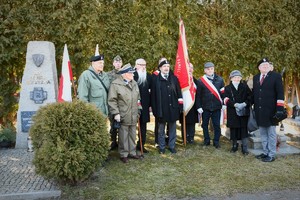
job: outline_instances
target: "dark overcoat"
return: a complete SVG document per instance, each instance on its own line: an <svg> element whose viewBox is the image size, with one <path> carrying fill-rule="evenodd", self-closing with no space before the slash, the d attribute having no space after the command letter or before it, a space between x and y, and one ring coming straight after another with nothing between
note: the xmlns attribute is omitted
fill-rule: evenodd
<svg viewBox="0 0 300 200"><path fill-rule="evenodd" d="M140 121L141 123L145 123L150 121L149 107L151 106L151 98L150 94L151 90L151 86L152 78L150 74L148 72L146 78L147 81L143 84L138 85L140 93L142 108L141 114L140 117ZM135 72L134 75L134 79L137 83L139 77L137 72Z"/></svg>
<svg viewBox="0 0 300 200"><path fill-rule="evenodd" d="M267 74L261 86L260 83L260 74L255 75L253 78L253 94L254 106L256 118L256 120L259 126L266 127L272 126L276 125L272 119L275 114L277 110L277 100L284 100L284 95L282 79L281 75L278 73L272 71L268 73Z"/></svg>
<svg viewBox="0 0 300 200"><path fill-rule="evenodd" d="M238 128L247 127L248 117L250 116L239 116L236 114L236 110L234 106L235 103L241 103L245 102L247 104L246 109L250 109L252 93L250 89L246 83L242 82L238 85L238 89L236 89L233 85L231 81L230 84L225 87L224 97L224 101L226 102L227 110L227 127L232 128ZM227 102L226 100L228 98Z"/></svg>
<svg viewBox="0 0 300 200"><path fill-rule="evenodd" d="M170 72L168 79L166 80L162 77L160 73L154 78L153 79L151 90L151 95L152 111L155 117L161 122L174 122L178 120L179 118L180 113L183 109L183 105L178 103L178 99L182 98L181 90L180 87L179 82L177 78L174 74Z"/></svg>

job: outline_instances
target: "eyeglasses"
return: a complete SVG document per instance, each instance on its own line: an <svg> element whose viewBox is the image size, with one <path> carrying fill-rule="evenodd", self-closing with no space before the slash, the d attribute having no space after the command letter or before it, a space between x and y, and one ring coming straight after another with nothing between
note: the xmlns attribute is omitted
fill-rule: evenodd
<svg viewBox="0 0 300 200"><path fill-rule="evenodd" d="M145 64L139 64L137 65L146 66L146 64Z"/></svg>

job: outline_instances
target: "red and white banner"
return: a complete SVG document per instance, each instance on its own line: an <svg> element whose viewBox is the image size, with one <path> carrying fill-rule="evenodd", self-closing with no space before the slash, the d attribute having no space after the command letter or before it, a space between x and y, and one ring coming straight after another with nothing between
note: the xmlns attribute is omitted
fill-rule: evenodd
<svg viewBox="0 0 300 200"><path fill-rule="evenodd" d="M72 100L72 91L71 93L72 82L73 78L71 65L67 48L67 46L65 43L64 49L62 65L62 70L60 80L60 82L58 94L58 102L68 101L71 102Z"/></svg>
<svg viewBox="0 0 300 200"><path fill-rule="evenodd" d="M176 57L176 61L174 71L175 76L178 78L182 92L183 100L183 107L185 115L187 115L187 114L194 104L195 100L195 96L196 90L193 80L193 78L189 73L189 61L185 31L183 20L180 19L179 28L179 35L178 48Z"/></svg>

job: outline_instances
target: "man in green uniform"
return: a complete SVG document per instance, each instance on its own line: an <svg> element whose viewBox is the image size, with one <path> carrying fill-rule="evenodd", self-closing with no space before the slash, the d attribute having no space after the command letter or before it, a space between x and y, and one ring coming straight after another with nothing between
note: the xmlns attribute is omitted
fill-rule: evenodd
<svg viewBox="0 0 300 200"><path fill-rule="evenodd" d="M104 55L99 54L101 55L93 56L92 56L90 60L91 64L90 67L81 74L78 81L78 98L83 101L90 103L95 104L98 109L106 116L108 116L108 109L107 98L109 86L110 84L108 75L103 71L104 65Z"/></svg>

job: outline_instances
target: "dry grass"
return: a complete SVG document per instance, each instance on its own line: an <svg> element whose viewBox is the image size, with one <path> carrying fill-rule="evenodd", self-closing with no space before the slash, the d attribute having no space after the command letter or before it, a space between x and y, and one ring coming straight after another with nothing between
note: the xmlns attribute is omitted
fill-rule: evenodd
<svg viewBox="0 0 300 200"><path fill-rule="evenodd" d="M296 190L300 190L300 155L295 155L280 157L274 162L270 163L264 163L254 158L254 155L243 156L240 151L234 154L229 152L230 148L230 142L223 137L221 141L222 148L218 150L211 146L206 148L202 146L202 133L197 126L196 144L190 145L184 147L181 143L180 131L178 131L177 147L178 153L174 155L167 151L166 155L160 155L153 145L154 141L153 131L148 132L148 143L145 147L150 150L143 160L130 160L129 164L123 164L120 160L116 151L111 152L110 159L91 179L80 185L75 187L70 187L66 186L62 188L63 192L62 199L150 199L179 199L183 198L188 199L210 196L222 197L244 192L253 193L263 191L291 189ZM147 128L152 130L152 125Z"/></svg>

